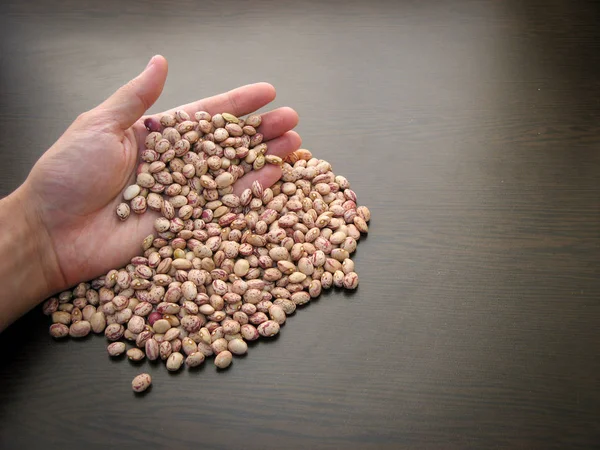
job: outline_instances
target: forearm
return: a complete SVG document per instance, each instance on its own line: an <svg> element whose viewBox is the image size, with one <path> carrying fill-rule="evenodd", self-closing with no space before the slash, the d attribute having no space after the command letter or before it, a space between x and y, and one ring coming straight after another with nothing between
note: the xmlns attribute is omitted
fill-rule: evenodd
<svg viewBox="0 0 600 450"><path fill-rule="evenodd" d="M0 201L0 252L3 256L0 260L0 325L0 331L4 330L7 326L55 292L63 276L58 272L54 253L46 231L39 220L36 213L33 200L28 197L26 186L21 186L18 190Z"/></svg>

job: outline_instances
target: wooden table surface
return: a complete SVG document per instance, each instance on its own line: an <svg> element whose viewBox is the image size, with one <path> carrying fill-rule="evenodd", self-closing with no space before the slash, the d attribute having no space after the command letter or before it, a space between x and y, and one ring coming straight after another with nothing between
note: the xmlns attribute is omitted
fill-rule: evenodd
<svg viewBox="0 0 600 450"><path fill-rule="evenodd" d="M79 113L94 106L141 70L154 53L164 54L170 62L170 76L154 112L251 82L267 80L279 89L275 106L292 105L299 113L304 146L333 164L335 172L346 176L373 216L371 232L360 244L355 260L361 283L356 293L331 292L296 313L273 342L261 342L223 374L209 364L197 371L171 375L160 365L142 365L155 378L151 393L136 399L129 382L141 370L126 361L109 361L103 336L76 342L54 342L47 334L48 320L36 309L0 336L0 448L320 449L589 448L600 446L600 33L598 4L574 1L302 1L291 3L272 0L202 2L3 0L0 21L0 195L6 195L24 180L32 165Z"/></svg>

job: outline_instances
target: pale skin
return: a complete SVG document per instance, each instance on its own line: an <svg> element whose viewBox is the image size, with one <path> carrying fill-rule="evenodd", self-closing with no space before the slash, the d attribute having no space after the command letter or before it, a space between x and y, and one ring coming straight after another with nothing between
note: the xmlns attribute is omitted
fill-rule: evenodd
<svg viewBox="0 0 600 450"><path fill-rule="evenodd" d="M133 256L140 254L142 240L153 231L153 223L158 214L150 211L142 215L132 214L126 222L120 222L115 213L125 187L135 182L140 153L145 147L144 142L148 132L143 122L151 116L143 116L161 94L167 75L167 61L161 56L154 56L144 71L95 108L80 115L57 141L36 163L25 182L14 192L0 201L0 251L4 256L0 261L0 331L48 297L77 284L105 274L111 269L124 267ZM226 112L239 116L249 114L269 104L275 97L275 89L267 83L256 83L169 110L183 109L193 117L194 112L204 110L212 114ZM299 120L296 112L290 108L278 108L262 115L261 131L268 146L268 153L284 157L300 147L300 137L293 129ZM239 179L234 188L238 193L258 178L265 187L276 182L282 174L277 166L268 166Z"/></svg>

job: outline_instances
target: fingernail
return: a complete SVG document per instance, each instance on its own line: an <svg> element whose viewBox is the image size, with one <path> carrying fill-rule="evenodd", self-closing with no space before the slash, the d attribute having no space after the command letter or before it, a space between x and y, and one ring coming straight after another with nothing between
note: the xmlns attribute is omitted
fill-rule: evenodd
<svg viewBox="0 0 600 450"><path fill-rule="evenodd" d="M146 67L146 70L152 66L156 59L158 55L156 55L152 57L148 63Z"/></svg>

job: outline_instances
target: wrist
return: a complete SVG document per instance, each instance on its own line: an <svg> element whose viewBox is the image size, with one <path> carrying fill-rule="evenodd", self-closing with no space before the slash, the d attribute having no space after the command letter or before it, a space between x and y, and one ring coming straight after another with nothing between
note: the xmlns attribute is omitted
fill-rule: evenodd
<svg viewBox="0 0 600 450"><path fill-rule="evenodd" d="M49 296L65 288L65 284L50 236L38 213L36 197L26 183L0 202L0 226L3 231L0 235L0 251L4 256L0 261L0 282L3 288L0 294L0 331Z"/></svg>

